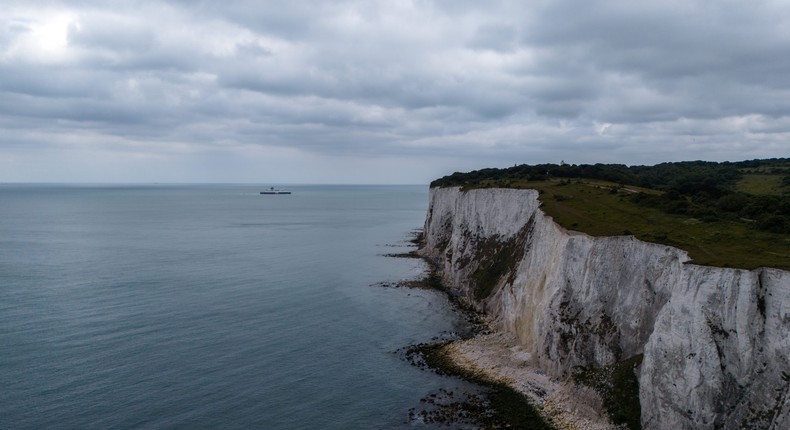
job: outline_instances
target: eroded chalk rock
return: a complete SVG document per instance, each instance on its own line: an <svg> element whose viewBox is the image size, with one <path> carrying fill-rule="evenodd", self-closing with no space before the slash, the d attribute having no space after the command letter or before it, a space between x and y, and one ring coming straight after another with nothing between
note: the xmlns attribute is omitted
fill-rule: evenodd
<svg viewBox="0 0 790 430"><path fill-rule="evenodd" d="M640 241L631 236L595 237L563 229L539 209L538 193L534 190L433 188L431 192L422 253L440 266L444 282L470 304L491 314L498 328L517 337L526 362L557 378L568 378L577 367L603 367L644 354L637 371L643 428L790 428L790 272L776 269L743 270L692 265L686 252L672 247Z"/></svg>

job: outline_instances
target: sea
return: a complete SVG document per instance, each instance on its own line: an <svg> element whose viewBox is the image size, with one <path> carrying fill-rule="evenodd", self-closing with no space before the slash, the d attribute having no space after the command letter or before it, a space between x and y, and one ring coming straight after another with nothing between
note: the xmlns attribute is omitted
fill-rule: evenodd
<svg viewBox="0 0 790 430"><path fill-rule="evenodd" d="M259 185L94 185L0 184L0 429L387 429L426 427L406 415L430 393L448 385L448 378L413 366L403 359L403 347L455 334L465 323L442 294L428 290L381 286L422 277L426 268L421 260L386 256L411 251L409 239L422 227L427 206L427 186L290 186L291 195L261 195Z"/></svg>

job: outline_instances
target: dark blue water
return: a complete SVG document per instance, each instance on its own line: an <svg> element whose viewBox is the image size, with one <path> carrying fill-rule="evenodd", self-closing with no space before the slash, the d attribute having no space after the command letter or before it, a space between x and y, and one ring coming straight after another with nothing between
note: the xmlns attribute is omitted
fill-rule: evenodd
<svg viewBox="0 0 790 430"><path fill-rule="evenodd" d="M411 366L392 351L458 328L458 318L440 295L427 291L374 287L376 282L419 277L424 269L418 260L390 258L381 254L404 251L409 232L422 226L427 202L427 187L293 187L291 196L261 196L257 186L78 186L0 185L0 428L178 428L359 429L403 427L406 411L428 392L446 383L439 377Z"/></svg>

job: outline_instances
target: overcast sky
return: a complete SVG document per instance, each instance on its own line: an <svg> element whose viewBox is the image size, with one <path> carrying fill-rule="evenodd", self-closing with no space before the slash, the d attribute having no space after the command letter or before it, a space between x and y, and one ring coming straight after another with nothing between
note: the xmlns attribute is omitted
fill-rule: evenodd
<svg viewBox="0 0 790 430"><path fill-rule="evenodd" d="M4 1L0 13L0 182L239 182L274 183L424 183L455 171L547 162L648 164L697 159L717 161L790 156L790 1L619 1L282 1Z"/></svg>

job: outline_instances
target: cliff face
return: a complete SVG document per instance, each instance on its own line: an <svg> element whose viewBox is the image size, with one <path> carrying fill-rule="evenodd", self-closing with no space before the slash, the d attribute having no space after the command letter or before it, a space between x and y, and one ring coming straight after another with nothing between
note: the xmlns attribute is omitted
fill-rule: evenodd
<svg viewBox="0 0 790 430"><path fill-rule="evenodd" d="M642 356L641 365L636 368L643 428L790 428L790 272L776 269L741 270L693 265L685 251L667 246L642 242L630 236L594 237L562 229L540 210L536 190L485 189L462 192L457 188L435 188L431 190L423 254L437 262L447 285L475 306L489 313L500 329L517 335L531 363L557 378L567 377L576 366L601 367Z"/></svg>

